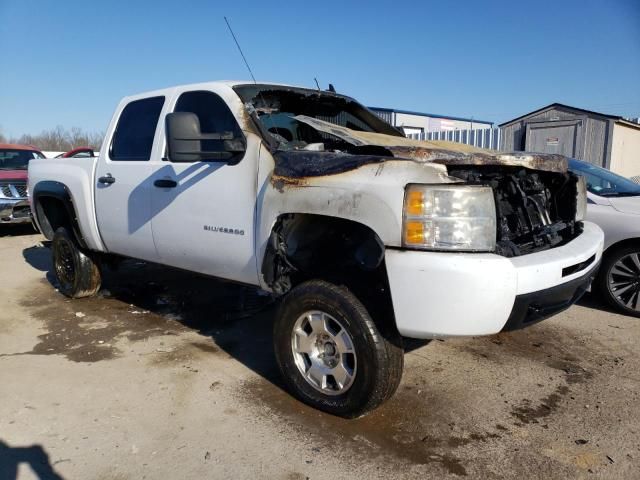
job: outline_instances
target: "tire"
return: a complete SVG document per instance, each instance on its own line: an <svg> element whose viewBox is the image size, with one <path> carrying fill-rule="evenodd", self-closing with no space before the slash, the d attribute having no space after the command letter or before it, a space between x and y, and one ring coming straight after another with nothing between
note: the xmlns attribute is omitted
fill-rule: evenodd
<svg viewBox="0 0 640 480"><path fill-rule="evenodd" d="M624 314L640 318L640 245L633 245L625 247L620 247L606 253L596 279L596 286L603 299L614 308Z"/></svg>
<svg viewBox="0 0 640 480"><path fill-rule="evenodd" d="M61 227L56 230L52 242L52 256L54 273L58 282L60 291L65 295L71 298L79 298L93 296L99 291L101 284L101 274L98 264L87 254L80 250L75 240L65 227Z"/></svg>
<svg viewBox="0 0 640 480"><path fill-rule="evenodd" d="M277 364L290 391L302 401L318 409L341 417L352 418L361 416L379 406L394 394L401 380L404 358L400 335L395 328L385 328L385 335L381 334L364 306L348 289L320 280L312 280L299 285L289 292L280 306L274 325L274 347Z"/></svg>

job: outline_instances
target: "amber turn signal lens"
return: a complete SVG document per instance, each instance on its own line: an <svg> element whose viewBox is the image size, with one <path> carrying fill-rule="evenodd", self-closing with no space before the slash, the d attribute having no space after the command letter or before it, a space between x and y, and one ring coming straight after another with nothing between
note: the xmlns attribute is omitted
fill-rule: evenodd
<svg viewBox="0 0 640 480"><path fill-rule="evenodd" d="M410 190L407 195L406 208L406 214L414 216L422 216L424 208L424 192L421 190Z"/></svg>
<svg viewBox="0 0 640 480"><path fill-rule="evenodd" d="M408 244L420 244L424 243L424 234L425 236L424 226L423 222L415 221L409 221L405 223L405 242Z"/></svg>

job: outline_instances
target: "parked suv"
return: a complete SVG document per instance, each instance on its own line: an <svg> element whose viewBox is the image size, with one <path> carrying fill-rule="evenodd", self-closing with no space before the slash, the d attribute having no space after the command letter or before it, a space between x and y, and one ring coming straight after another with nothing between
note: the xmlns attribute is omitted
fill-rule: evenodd
<svg viewBox="0 0 640 480"><path fill-rule="evenodd" d="M0 224L13 223L27 223L31 221L27 185L27 173L29 160L40 158L45 158L41 152L32 146L0 143Z"/></svg>

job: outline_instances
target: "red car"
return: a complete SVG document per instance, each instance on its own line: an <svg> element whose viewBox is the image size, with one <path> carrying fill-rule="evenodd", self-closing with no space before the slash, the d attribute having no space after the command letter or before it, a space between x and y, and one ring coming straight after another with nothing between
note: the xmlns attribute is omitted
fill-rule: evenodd
<svg viewBox="0 0 640 480"><path fill-rule="evenodd" d="M97 155L91 147L79 147L64 153L56 156L56 158L81 158L96 157Z"/></svg>
<svg viewBox="0 0 640 480"><path fill-rule="evenodd" d="M32 146L0 143L0 224L13 223L27 223L31 221L27 187L27 171L29 160L37 158L46 158L39 150Z"/></svg>

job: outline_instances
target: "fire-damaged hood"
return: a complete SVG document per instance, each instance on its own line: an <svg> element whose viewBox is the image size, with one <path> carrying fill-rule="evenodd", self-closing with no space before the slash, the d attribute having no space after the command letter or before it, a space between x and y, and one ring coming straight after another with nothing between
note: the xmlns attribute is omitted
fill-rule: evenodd
<svg viewBox="0 0 640 480"><path fill-rule="evenodd" d="M279 213L290 211L293 204L309 213L331 214L372 226L386 245L399 246L405 188L409 184L442 184L459 183L490 186L494 193L497 226L495 253L507 257L523 255L555 247L576 237L581 232L582 223L576 220L578 196L578 177L569 171L567 159L560 155L521 153L503 153L450 142L419 141L405 138L399 135L367 132L344 127L305 115L296 115L293 119L301 128L295 132L305 134L308 141L290 141L280 134L279 146L273 153L274 167L271 183L274 188L268 190L274 205L279 205ZM307 134L309 127L320 134Z"/></svg>
<svg viewBox="0 0 640 480"><path fill-rule="evenodd" d="M307 150L295 150L278 152L281 162L276 162L276 174L290 176L306 176L325 175L350 170L365 164L382 162L390 158L410 160L421 163L434 163L446 165L492 165L515 166L536 170L563 173L567 171L567 158L561 155L521 152L503 153L458 143L439 141L422 141L396 136L370 132L358 131L304 115L296 115L294 119L309 126L320 132L334 136L356 147L362 147L363 155L337 152L315 152ZM304 159L316 159L312 162L305 162ZM370 147L377 147L377 151L373 152Z"/></svg>

